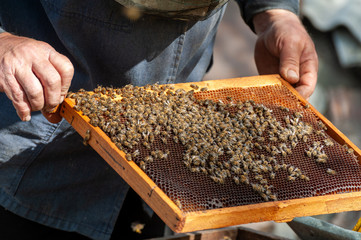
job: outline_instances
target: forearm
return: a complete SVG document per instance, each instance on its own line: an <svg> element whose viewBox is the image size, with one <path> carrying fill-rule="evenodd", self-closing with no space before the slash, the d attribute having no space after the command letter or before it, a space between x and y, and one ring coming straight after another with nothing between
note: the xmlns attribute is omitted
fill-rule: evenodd
<svg viewBox="0 0 361 240"><path fill-rule="evenodd" d="M284 24L286 22L290 23L289 24L288 28L293 28L302 27L302 31L304 30L301 22L297 15L293 14L286 10L282 9L270 9L257 14L253 16L252 22L253 24L254 32L258 35L262 33L268 29L272 24L277 24L277 22L283 22L280 24Z"/></svg>

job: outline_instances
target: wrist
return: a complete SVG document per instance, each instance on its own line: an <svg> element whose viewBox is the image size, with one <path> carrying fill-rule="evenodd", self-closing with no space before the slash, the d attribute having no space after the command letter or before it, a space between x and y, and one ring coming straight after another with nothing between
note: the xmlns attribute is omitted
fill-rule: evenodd
<svg viewBox="0 0 361 240"><path fill-rule="evenodd" d="M277 21L281 20L284 21L295 21L293 20L299 21L299 19L297 15L290 11L282 9L270 9L272 10L267 10L263 12L256 14L253 18L253 22L255 33L258 35L263 33L264 32Z"/></svg>

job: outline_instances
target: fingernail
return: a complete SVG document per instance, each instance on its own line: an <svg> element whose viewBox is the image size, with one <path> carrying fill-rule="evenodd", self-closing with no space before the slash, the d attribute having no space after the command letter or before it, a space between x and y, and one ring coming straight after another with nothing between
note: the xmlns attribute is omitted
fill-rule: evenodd
<svg viewBox="0 0 361 240"><path fill-rule="evenodd" d="M64 100L64 96L61 96L60 101L61 104Z"/></svg>
<svg viewBox="0 0 361 240"><path fill-rule="evenodd" d="M287 78L290 80L295 80L296 82L299 78L297 73L293 70L288 70L287 74Z"/></svg>
<svg viewBox="0 0 361 240"><path fill-rule="evenodd" d="M31 120L31 116L29 115L28 115L22 120L25 121L30 121Z"/></svg>

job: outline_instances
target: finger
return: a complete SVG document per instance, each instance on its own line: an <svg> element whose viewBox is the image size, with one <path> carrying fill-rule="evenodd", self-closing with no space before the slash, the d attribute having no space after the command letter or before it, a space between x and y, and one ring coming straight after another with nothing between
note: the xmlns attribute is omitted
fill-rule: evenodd
<svg viewBox="0 0 361 240"><path fill-rule="evenodd" d="M55 110L54 112L47 112L42 110L42 113L47 120L52 123L56 123L60 122L62 118L60 114L60 108L59 106L61 105L58 105Z"/></svg>
<svg viewBox="0 0 361 240"><path fill-rule="evenodd" d="M301 84L303 85L299 85L295 87L295 88L299 94L307 100L309 100L309 99L313 92L315 88L315 85L307 84Z"/></svg>
<svg viewBox="0 0 361 240"><path fill-rule="evenodd" d="M306 52L305 55L305 60L301 63L300 68L300 80L297 86L296 85L296 90L304 97L307 99L312 95L316 86L317 82L318 62L317 55L315 51L311 51L310 53Z"/></svg>
<svg viewBox="0 0 361 240"><path fill-rule="evenodd" d="M3 87L3 89L8 98L11 100L13 105L16 110L17 114L22 121L30 121L31 117L30 112L31 114L31 107L28 101L25 93L21 86L16 79L13 74L6 74L7 75L4 75L6 84Z"/></svg>
<svg viewBox="0 0 361 240"><path fill-rule="evenodd" d="M263 39L259 39L256 43L254 55L255 61L259 74L274 74L278 73L279 69L279 59L271 54L266 47L263 41Z"/></svg>
<svg viewBox="0 0 361 240"><path fill-rule="evenodd" d="M62 102L66 95L68 91L71 84L71 81L73 77L74 73L74 68L70 60L65 56L54 51L51 51L49 56L49 60L53 65L54 67L58 72L61 78L61 98L60 102Z"/></svg>
<svg viewBox="0 0 361 240"><path fill-rule="evenodd" d="M315 47L312 41L311 40L306 43L304 51L303 51L301 56L300 71L300 80L296 87L296 89L301 95L307 99L311 96L314 91L315 88L317 83L318 61L317 53L315 49Z"/></svg>
<svg viewBox="0 0 361 240"><path fill-rule="evenodd" d="M18 83L24 91L25 92L25 96L31 108L31 111L37 111L42 109L44 105L44 100L43 87L39 81L39 80L34 74L31 70L30 68L24 67L20 67L22 68L17 68L14 75Z"/></svg>
<svg viewBox="0 0 361 240"><path fill-rule="evenodd" d="M291 84L296 84L299 80L299 68L300 60L302 49L301 42L296 40L288 40L283 46L280 52L280 67L279 71L282 77L286 80Z"/></svg>
<svg viewBox="0 0 361 240"><path fill-rule="evenodd" d="M32 69L35 75L37 76L41 83L43 87L44 96L44 100L45 100L43 109L46 111L51 111L60 103L61 83L61 78L59 74L52 64L50 62L46 61L37 61L33 63Z"/></svg>

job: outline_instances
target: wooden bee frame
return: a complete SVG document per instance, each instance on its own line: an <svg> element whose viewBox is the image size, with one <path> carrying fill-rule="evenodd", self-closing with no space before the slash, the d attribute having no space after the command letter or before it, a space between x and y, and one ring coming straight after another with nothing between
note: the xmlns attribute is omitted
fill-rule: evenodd
<svg viewBox="0 0 361 240"><path fill-rule="evenodd" d="M240 206L192 212L184 212L150 179L138 166L135 162L126 160L125 153L119 150L104 132L100 128L92 126L89 122L89 118L80 114L73 109L74 101L67 98L61 106L60 113L74 128L83 138L87 138L87 143L100 154L105 161L131 186L158 215L174 232L186 232L218 228L254 222L268 221L285 222L290 221L296 217L308 216L349 211L361 210L361 192L344 193L290 200L269 202ZM299 95L295 89L278 75L266 75L259 76L220 80L206 81L195 83L201 88L206 87L210 90L224 88L241 87L245 88L250 87L258 87L274 85L282 85L288 88L299 100L303 106L309 106L310 110L326 125L328 129L327 133L336 141L342 145L346 144L353 149L360 164L361 158L361 151L343 134L339 130L304 99ZM182 88L186 90L192 90L189 83L175 84L175 88Z"/></svg>

